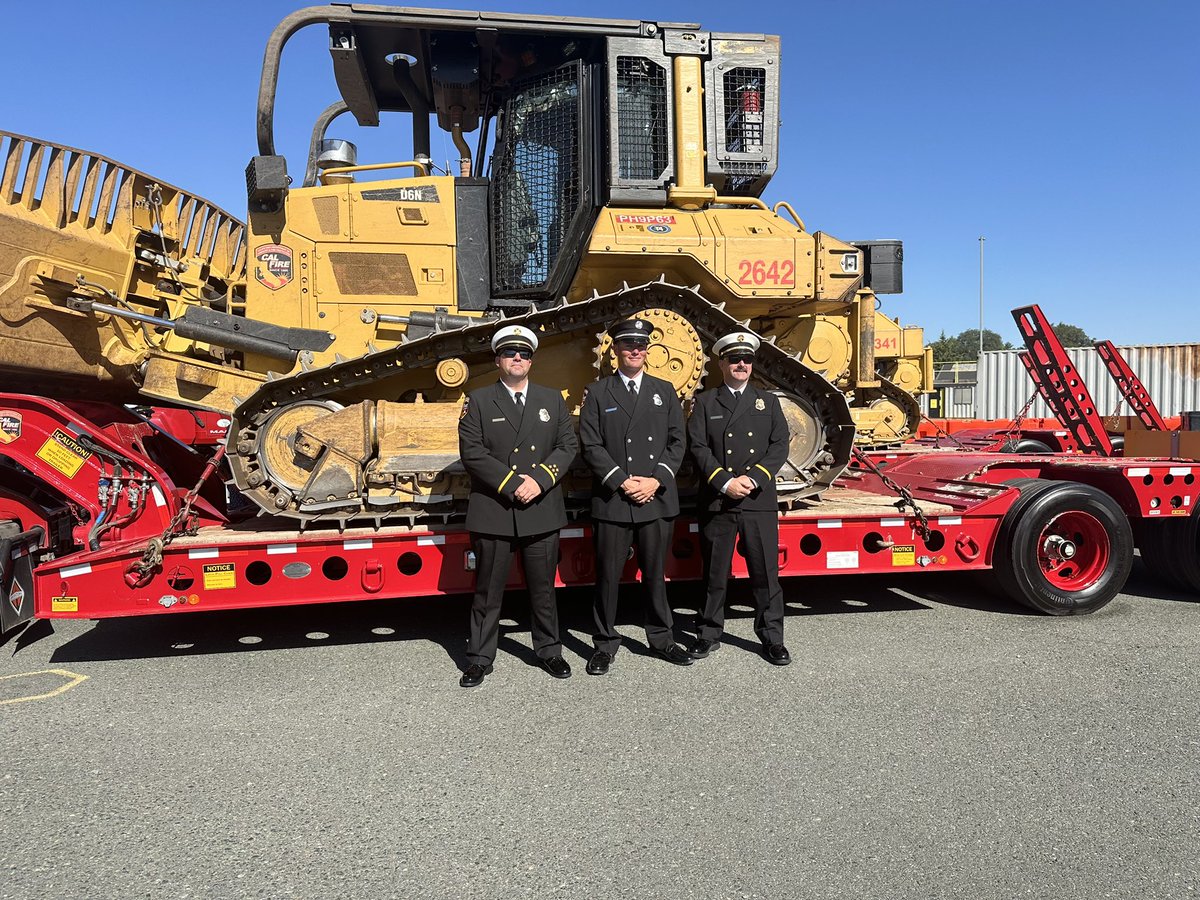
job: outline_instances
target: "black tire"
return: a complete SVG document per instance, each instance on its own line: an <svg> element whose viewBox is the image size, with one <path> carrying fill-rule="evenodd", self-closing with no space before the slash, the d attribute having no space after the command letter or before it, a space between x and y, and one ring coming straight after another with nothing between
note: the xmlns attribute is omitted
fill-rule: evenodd
<svg viewBox="0 0 1200 900"><path fill-rule="evenodd" d="M1200 517L1195 513L1185 518L1174 518L1160 522L1165 532L1165 543L1166 551L1171 560L1171 568L1172 580L1182 591L1193 594L1200 594Z"/></svg>
<svg viewBox="0 0 1200 900"><path fill-rule="evenodd" d="M1041 441L1030 438L1021 438L1007 441L1000 448L1000 452L1022 454L1045 454L1054 452L1048 445Z"/></svg>
<svg viewBox="0 0 1200 900"><path fill-rule="evenodd" d="M1173 529L1178 523L1171 520L1157 519L1140 519L1135 528L1136 541L1146 570L1151 577L1170 588L1181 591L1189 591L1189 586L1182 571L1181 562L1173 548L1176 541Z"/></svg>
<svg viewBox="0 0 1200 900"><path fill-rule="evenodd" d="M1022 493L1000 525L993 555L993 569L1007 596L1035 610L1052 615L1078 615L1094 612L1109 603L1125 584L1132 566L1134 543L1130 523L1117 502L1097 488L1071 482L1019 479L1016 485Z"/></svg>

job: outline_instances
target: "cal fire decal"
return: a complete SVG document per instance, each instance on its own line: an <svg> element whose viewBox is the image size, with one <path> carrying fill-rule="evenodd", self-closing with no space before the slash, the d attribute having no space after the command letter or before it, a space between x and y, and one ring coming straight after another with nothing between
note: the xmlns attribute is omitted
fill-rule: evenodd
<svg viewBox="0 0 1200 900"><path fill-rule="evenodd" d="M0 443L6 444L11 443L21 437L22 423L22 415L18 412L8 410L0 411Z"/></svg>
<svg viewBox="0 0 1200 900"><path fill-rule="evenodd" d="M267 244L256 247L254 253L256 262L254 269L255 280L272 291L281 289L293 280L293 253L290 247L276 244Z"/></svg>

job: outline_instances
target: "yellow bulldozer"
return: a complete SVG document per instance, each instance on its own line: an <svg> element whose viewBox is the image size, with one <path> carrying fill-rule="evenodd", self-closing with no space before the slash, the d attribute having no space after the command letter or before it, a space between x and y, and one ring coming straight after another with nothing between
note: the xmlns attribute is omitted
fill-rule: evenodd
<svg viewBox="0 0 1200 900"><path fill-rule="evenodd" d="M495 376L489 338L500 320L539 331L538 381L558 386L576 407L588 382L616 365L604 331L618 318L637 314L655 323L649 369L689 398L706 379L711 341L734 328L749 328L765 339L755 376L781 396L793 433L789 466L780 474L781 494L793 499L823 491L847 465L855 438L878 444L912 435L919 413L914 395L929 388L931 360L919 328L903 327L877 310L877 295L901 290L900 241L845 242L806 227L786 201L769 208L760 198L777 167L781 80L778 37L711 33L691 24L349 6L304 8L283 20L268 41L258 99L257 154L246 169L247 223L193 195L93 153L0 132L0 363L8 388L59 397L188 406L228 413L231 482L266 513L332 524L452 513L468 486L457 457L456 423L463 394ZM302 179L293 178L272 133L282 47L299 28L324 26L340 98L317 118ZM359 163L353 143L327 136L333 121L347 114L360 126L379 126L382 113L404 113L411 128L411 159ZM440 172L430 154L430 120L451 135L459 159Z"/></svg>

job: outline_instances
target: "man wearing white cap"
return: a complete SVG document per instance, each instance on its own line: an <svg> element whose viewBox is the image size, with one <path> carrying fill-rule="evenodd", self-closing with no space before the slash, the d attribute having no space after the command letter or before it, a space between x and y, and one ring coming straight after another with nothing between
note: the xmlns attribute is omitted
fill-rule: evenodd
<svg viewBox="0 0 1200 900"><path fill-rule="evenodd" d="M777 396L749 384L760 340L750 332L735 332L718 339L712 347L724 379L723 385L697 395L688 425L689 448L697 464L700 486L698 502L706 597L697 619L697 639L688 652L698 660L719 649L724 627L726 593L736 541L740 535L756 610L755 629L767 662L782 666L792 662L784 640L784 601L778 578L778 513L775 476L788 457L790 432Z"/></svg>
<svg viewBox="0 0 1200 900"><path fill-rule="evenodd" d="M588 386L580 412L580 439L583 455L594 476L591 509L596 552L596 568L594 652L585 669L591 675L607 675L622 639L616 628L618 586L632 547L636 546L646 606L646 636L652 650L668 662L683 666L692 664L692 658L674 641L672 612L665 588L665 564L674 519L680 511L675 476L685 454L685 430L682 409L672 384L643 371L654 326L649 320L634 318L615 324L609 331L617 358L619 371Z"/></svg>
<svg viewBox="0 0 1200 900"><path fill-rule="evenodd" d="M471 392L463 403L459 426L460 457L472 481L466 523L472 537L477 562L476 589L471 608L467 667L460 680L461 687L477 687L492 670L498 641L502 599L514 554L520 552L531 606L531 630L534 649L541 666L556 678L568 678L572 670L562 657L554 583L558 559L559 531L567 522L561 483L577 453L577 440L561 393L530 382L529 373L538 343L537 335L525 327L513 325L498 329L491 342L500 376L498 383Z"/></svg>

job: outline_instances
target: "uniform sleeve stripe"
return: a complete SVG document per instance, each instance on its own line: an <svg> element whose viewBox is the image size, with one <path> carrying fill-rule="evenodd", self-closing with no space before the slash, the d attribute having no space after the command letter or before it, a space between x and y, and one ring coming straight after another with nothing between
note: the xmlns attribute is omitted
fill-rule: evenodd
<svg viewBox="0 0 1200 900"><path fill-rule="evenodd" d="M553 471L549 467L544 464L539 464L539 467L543 469L551 477L552 483L555 481L555 476Z"/></svg>
<svg viewBox="0 0 1200 900"><path fill-rule="evenodd" d="M711 483L713 479L718 474L724 470L720 466L713 471L707 479L708 483Z"/></svg>
<svg viewBox="0 0 1200 900"><path fill-rule="evenodd" d="M674 477L675 474L668 465L662 462L658 462L658 466L662 466L664 468Z"/></svg>
<svg viewBox="0 0 1200 900"><path fill-rule="evenodd" d="M768 478L773 479L774 476L766 469L762 465L757 464L756 463L754 467L758 469L768 476Z"/></svg>
<svg viewBox="0 0 1200 900"><path fill-rule="evenodd" d="M611 475L619 470L619 466L614 466L604 477L601 482L606 482Z"/></svg>
<svg viewBox="0 0 1200 900"><path fill-rule="evenodd" d="M503 490L504 487L512 477L514 473L513 472L509 472L497 488L498 492Z"/></svg>

